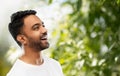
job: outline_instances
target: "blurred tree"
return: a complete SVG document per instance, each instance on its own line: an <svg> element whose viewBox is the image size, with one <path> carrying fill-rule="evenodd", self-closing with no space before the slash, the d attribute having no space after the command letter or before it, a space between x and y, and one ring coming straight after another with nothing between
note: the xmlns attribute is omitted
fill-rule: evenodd
<svg viewBox="0 0 120 76"><path fill-rule="evenodd" d="M59 60L63 67L64 72L66 76L120 76L120 53L119 55L120 49L120 20L120 0L66 0L61 4L65 6L62 7L70 6L72 10L72 12L66 16L66 18L61 20L60 25L54 30L53 35L54 39L56 36L56 42L55 47L51 48L52 52L51 57L55 58L55 59ZM50 0L50 4L51 2L53 0Z"/></svg>
<svg viewBox="0 0 120 76"><path fill-rule="evenodd" d="M8 35L6 31L7 30L3 30L2 33L2 35L0 37L0 76L6 76L6 74L10 68L11 66L11 64L7 61L6 56L6 54L9 48L10 44L8 42ZM2 28L5 29L6 29L7 28ZM4 33L4 34L3 35L3 33Z"/></svg>

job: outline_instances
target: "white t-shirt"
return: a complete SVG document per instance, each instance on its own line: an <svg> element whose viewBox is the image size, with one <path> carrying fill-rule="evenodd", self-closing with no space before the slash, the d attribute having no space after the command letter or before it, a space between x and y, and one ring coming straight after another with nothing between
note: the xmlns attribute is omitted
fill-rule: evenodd
<svg viewBox="0 0 120 76"><path fill-rule="evenodd" d="M62 65L58 64L60 63L55 60L47 57L43 57L44 61L45 62L41 65L34 65L28 64L24 62L19 59L17 59L15 63L7 75L8 76L64 76L62 71L61 66Z"/></svg>

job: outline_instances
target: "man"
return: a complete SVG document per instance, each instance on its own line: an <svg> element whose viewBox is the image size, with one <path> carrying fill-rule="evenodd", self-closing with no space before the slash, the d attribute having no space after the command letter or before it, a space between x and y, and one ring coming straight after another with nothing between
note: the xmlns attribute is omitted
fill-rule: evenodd
<svg viewBox="0 0 120 76"><path fill-rule="evenodd" d="M42 50L43 50L49 47L49 44L47 40L47 30L45 28L44 24L38 16L36 16L36 11L32 10L27 10L23 11L19 11L13 14L12 14L11 18L11 22L9 24L9 30L14 39L18 44L19 46L23 48L24 52L24 54L16 60L15 64L13 66L7 75L8 76L63 76L62 70L60 64L55 60L42 55Z"/></svg>

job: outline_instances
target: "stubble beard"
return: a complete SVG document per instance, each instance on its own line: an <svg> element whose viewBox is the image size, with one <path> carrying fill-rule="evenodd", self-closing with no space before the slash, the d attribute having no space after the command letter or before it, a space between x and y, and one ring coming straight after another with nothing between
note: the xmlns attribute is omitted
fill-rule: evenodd
<svg viewBox="0 0 120 76"><path fill-rule="evenodd" d="M45 49L49 48L49 43L47 42L43 42L40 40L35 40L31 38L29 38L29 47L36 49L37 51L41 51Z"/></svg>

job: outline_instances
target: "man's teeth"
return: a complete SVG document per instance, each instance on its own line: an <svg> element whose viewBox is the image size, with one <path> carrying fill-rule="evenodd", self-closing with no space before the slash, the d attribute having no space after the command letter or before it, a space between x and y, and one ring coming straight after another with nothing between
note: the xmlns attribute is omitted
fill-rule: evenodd
<svg viewBox="0 0 120 76"><path fill-rule="evenodd" d="M44 36L40 39L47 39L47 36Z"/></svg>

